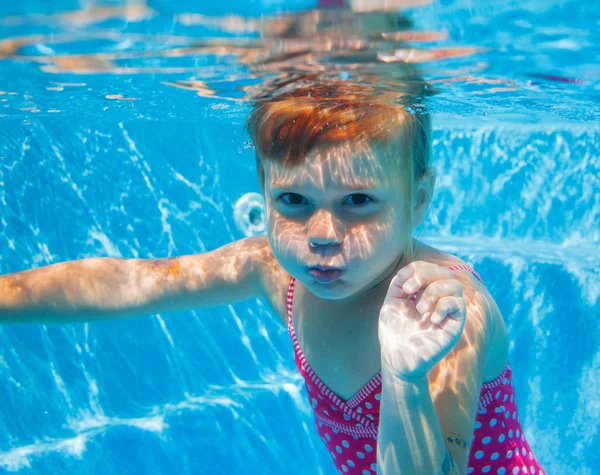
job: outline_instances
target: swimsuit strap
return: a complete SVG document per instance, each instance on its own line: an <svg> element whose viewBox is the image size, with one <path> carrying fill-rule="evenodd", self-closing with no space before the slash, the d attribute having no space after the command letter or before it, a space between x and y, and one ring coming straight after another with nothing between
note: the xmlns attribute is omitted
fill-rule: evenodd
<svg viewBox="0 0 600 475"><path fill-rule="evenodd" d="M470 267L461 265L458 265L454 266L447 268L452 271L457 270L464 270L470 272L482 283L483 283L483 281L479 275L475 270Z"/></svg>

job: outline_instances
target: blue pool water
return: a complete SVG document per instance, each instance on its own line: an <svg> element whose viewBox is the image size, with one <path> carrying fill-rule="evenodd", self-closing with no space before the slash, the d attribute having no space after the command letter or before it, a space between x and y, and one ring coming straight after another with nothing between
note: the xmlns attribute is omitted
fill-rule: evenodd
<svg viewBox="0 0 600 475"><path fill-rule="evenodd" d="M230 47L261 40L256 32L233 32L198 24L194 13L220 18L227 14L259 17L315 7L314 2L257 1L208 3L156 0L129 10L114 2L88 16L69 14L90 5L73 1L0 4L0 275L86 257L152 258L206 252L245 236L234 217L234 208L247 193L258 192L253 151L242 125L250 108L243 95L274 73L254 70L233 53L214 49L215 38ZM422 62L423 74L439 91L430 101L434 114L433 155L439 178L427 221L416 231L426 243L464 258L479 272L503 313L511 338L510 356L521 421L528 441L547 474L600 474L600 144L599 113L600 69L598 62L600 8L592 2L473 2L464 0L427 3L403 11L415 31L437 33L434 40L415 45L425 52L456 48L470 49L468 54ZM287 332L264 301L250 301L230 306L105 323L0 327L0 471L8 473L74 473L332 474L336 471L317 433ZM179 48L186 54L166 54Z"/></svg>

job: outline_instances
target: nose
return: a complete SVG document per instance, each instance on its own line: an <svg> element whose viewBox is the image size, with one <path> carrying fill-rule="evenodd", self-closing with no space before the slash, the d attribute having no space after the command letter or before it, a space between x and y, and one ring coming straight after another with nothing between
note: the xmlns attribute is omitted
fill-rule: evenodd
<svg viewBox="0 0 600 475"><path fill-rule="evenodd" d="M328 245L339 244L342 242L344 234L341 223L337 220L333 214L324 210L321 210L311 217L311 219L308 224L308 240L311 247L327 246Z"/></svg>

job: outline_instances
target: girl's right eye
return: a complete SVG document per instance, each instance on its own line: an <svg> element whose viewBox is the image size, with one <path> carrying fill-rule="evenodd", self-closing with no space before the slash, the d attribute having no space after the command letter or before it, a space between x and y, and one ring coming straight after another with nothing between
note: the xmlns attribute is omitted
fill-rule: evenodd
<svg viewBox="0 0 600 475"><path fill-rule="evenodd" d="M302 204L301 201L304 197L301 195L294 193L283 193L277 197L277 200L282 202L287 205L297 205ZM292 197L289 202L282 198L286 196Z"/></svg>

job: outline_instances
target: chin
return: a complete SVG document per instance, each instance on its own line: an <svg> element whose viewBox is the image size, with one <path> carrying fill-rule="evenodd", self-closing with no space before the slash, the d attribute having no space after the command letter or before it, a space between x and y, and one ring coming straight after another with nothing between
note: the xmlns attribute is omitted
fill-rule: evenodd
<svg viewBox="0 0 600 475"><path fill-rule="evenodd" d="M344 299L350 296L352 294L347 294L347 292L342 292L331 289L316 288L316 285L309 285L305 287L307 287L311 293L320 298L324 300L331 300L331 301Z"/></svg>
<svg viewBox="0 0 600 475"><path fill-rule="evenodd" d="M358 293L365 286L357 287L355 282L353 282L354 285L349 284L347 280L343 278L329 284L323 284L311 279L302 282L307 289L314 295L324 300L329 300L331 301L347 299Z"/></svg>

